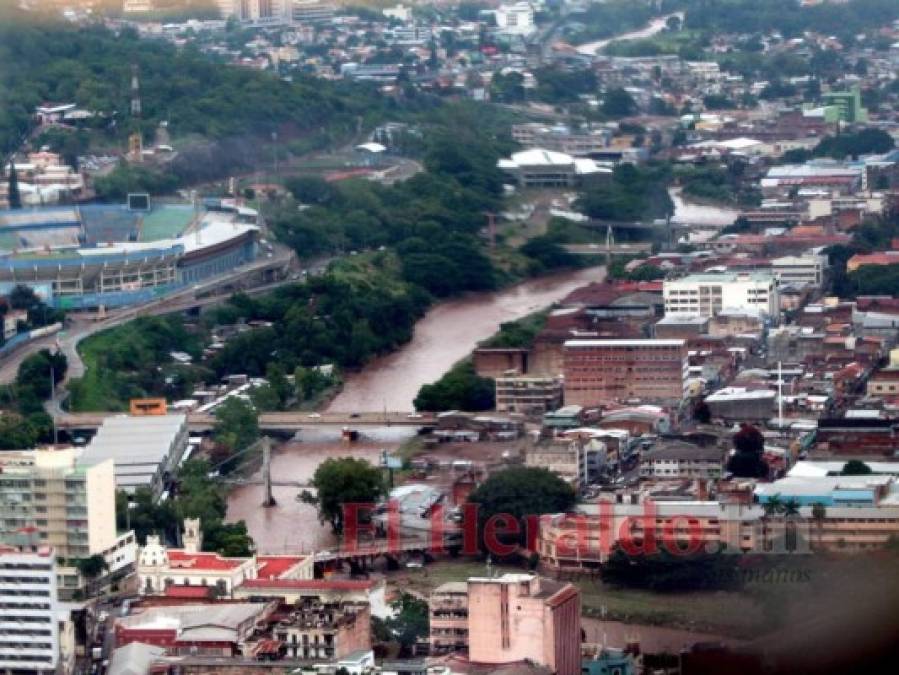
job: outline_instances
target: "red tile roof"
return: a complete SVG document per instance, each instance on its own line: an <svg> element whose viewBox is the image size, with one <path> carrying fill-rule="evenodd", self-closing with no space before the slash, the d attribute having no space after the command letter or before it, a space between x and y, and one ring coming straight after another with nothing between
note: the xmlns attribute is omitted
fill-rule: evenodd
<svg viewBox="0 0 899 675"><path fill-rule="evenodd" d="M202 599L210 596L212 588L204 586L190 586L174 585L166 588L165 593L166 597L186 599Z"/></svg>
<svg viewBox="0 0 899 675"><path fill-rule="evenodd" d="M367 580L334 580L312 579L246 579L240 586L247 588L281 589L288 590L333 590L337 591L368 590L374 586L374 582Z"/></svg>
<svg viewBox="0 0 899 675"><path fill-rule="evenodd" d="M213 570L220 571L234 569L245 563L249 559L241 558L224 558L216 553L190 553L176 549L167 551L169 560L170 566L174 568L182 568L198 570Z"/></svg>
<svg viewBox="0 0 899 675"><path fill-rule="evenodd" d="M259 565L257 575L261 579L275 579L287 572L293 567L305 560L305 556L257 556L257 561Z"/></svg>

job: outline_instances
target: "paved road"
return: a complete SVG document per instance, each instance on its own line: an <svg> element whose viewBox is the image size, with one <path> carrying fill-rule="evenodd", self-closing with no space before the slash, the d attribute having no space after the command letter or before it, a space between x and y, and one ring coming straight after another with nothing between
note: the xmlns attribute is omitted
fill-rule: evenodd
<svg viewBox="0 0 899 675"><path fill-rule="evenodd" d="M393 426L428 426L435 422L434 416L427 414L419 414L402 411L367 413L324 413L286 412L264 413L259 416L259 428L264 431L293 431L310 427L347 427L351 428ZM59 428L78 429L86 429L99 427L105 418L121 413L105 412L69 413L56 409L53 413ZM211 413L189 413L188 418L190 427L195 430L210 429L216 421Z"/></svg>
<svg viewBox="0 0 899 675"><path fill-rule="evenodd" d="M24 359L40 350L57 348L63 352L68 360L68 371L65 379L84 376L85 366L77 351L78 344L84 339L98 332L121 325L140 316L174 313L193 307L220 303L230 297L229 293L197 299L198 295L211 292L243 277L268 269L291 264L295 255L287 249L277 248L271 257L262 257L249 264L237 268L228 274L211 279L142 305L110 311L107 317L99 320L92 316L73 314L64 331L52 336L41 338L22 347L0 362L0 384L8 384L14 381L19 366ZM296 282L290 278L248 291L252 293L271 290L281 285ZM317 267L313 273L321 273Z"/></svg>

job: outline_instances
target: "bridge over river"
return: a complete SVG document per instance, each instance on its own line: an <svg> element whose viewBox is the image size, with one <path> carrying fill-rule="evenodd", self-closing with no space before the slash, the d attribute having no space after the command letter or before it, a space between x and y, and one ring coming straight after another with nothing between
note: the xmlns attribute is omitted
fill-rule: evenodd
<svg viewBox="0 0 899 675"><path fill-rule="evenodd" d="M434 415L394 411L393 412L359 413L335 412L316 413L298 412L280 412L264 413L259 416L259 424L260 430L267 433L286 432L295 432L304 428L328 426L349 428L395 426L419 427L433 425L436 421ZM62 413L55 416L57 428L72 431L88 431L97 429L107 417L123 414L115 412L94 412L90 413ZM216 420L213 414L192 412L188 414L188 423L191 431L200 432L212 430Z"/></svg>

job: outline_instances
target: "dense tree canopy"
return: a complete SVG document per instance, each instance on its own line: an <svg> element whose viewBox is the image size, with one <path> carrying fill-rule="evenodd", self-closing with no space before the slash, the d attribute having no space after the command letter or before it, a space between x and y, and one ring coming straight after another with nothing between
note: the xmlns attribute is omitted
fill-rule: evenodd
<svg viewBox="0 0 899 675"><path fill-rule="evenodd" d="M329 522L334 532L342 532L344 528L345 505L357 505L360 520L369 516L371 507L386 494L386 488L381 471L364 460L355 458L329 458L319 465L311 481L316 491L314 495L304 492L304 498L318 505L319 517L322 522Z"/></svg>
<svg viewBox="0 0 899 675"><path fill-rule="evenodd" d="M488 524L495 517L511 519L518 523L518 533L510 532L510 522L497 524L495 534L500 544L508 545L513 544L528 545L536 534L533 529L536 524L527 520L541 515L565 512L574 504L576 496L573 488L556 474L541 468L516 466L494 473L470 494L468 501L478 505L478 524L479 542L485 552L501 556L502 552L492 545Z"/></svg>
<svg viewBox="0 0 899 675"><path fill-rule="evenodd" d="M433 412L451 410L478 411L493 409L495 402L495 386L492 380L477 375L471 362L465 361L455 366L436 382L421 387L414 401L415 409Z"/></svg>

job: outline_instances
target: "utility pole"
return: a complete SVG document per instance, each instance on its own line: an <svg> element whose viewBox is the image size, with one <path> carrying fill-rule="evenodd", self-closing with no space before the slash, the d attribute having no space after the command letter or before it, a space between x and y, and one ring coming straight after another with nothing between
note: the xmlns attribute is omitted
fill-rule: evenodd
<svg viewBox="0 0 899 675"><path fill-rule="evenodd" d="M272 493L271 470L271 440L266 436L261 440L263 453L263 487L264 497L262 506L266 508L273 507L276 503Z"/></svg>

